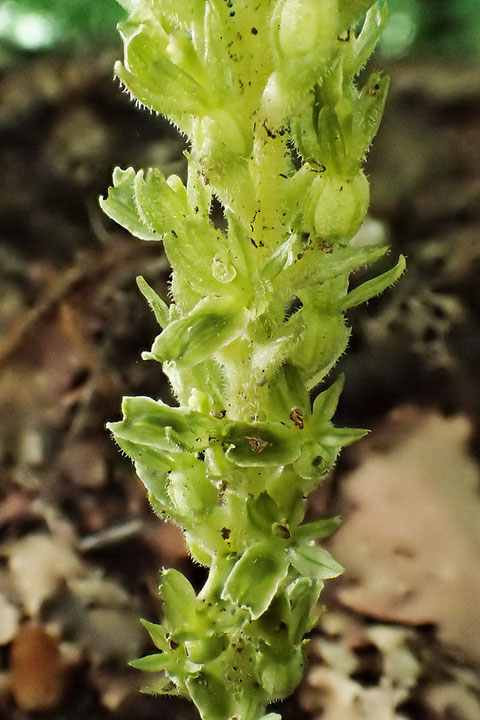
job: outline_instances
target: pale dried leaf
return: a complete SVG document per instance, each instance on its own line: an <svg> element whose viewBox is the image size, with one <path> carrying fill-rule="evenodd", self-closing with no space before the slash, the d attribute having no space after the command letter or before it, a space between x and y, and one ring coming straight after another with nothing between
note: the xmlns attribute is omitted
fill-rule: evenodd
<svg viewBox="0 0 480 720"><path fill-rule="evenodd" d="M68 582L71 578L79 576L83 571L83 564L72 548L63 541L45 534L37 533L32 533L9 545L7 551L13 584L23 605L25 610L30 617L35 617L40 609L43 602L54 594L62 581Z"/></svg>
<svg viewBox="0 0 480 720"><path fill-rule="evenodd" d="M480 717L480 703L478 698L470 689L455 682L447 682L442 684L436 685L427 689L425 694L426 700L431 708L441 717L447 718L451 717L457 720L478 720Z"/></svg>
<svg viewBox="0 0 480 720"><path fill-rule="evenodd" d="M15 636L19 625L20 613L19 609L7 599L3 593L0 593L0 646L5 645L11 642Z"/></svg>
<svg viewBox="0 0 480 720"><path fill-rule="evenodd" d="M381 625L375 625L367 629L367 635L382 653L383 659L383 676L392 687L410 690L415 686L421 673L421 664L409 648L409 642L412 638L409 630L405 628Z"/></svg>
<svg viewBox="0 0 480 720"><path fill-rule="evenodd" d="M144 631L138 619L138 613L127 609L95 608L88 611L79 641L89 649L89 654L98 664L108 659L115 659L123 665L139 655L145 639Z"/></svg>
<svg viewBox="0 0 480 720"><path fill-rule="evenodd" d="M317 666L309 673L308 683L315 693L309 695L308 709L312 712L320 712L322 720L378 720L406 720L405 716L396 712L396 708L405 697L404 692L394 688L387 683L379 687L363 687L358 683L339 672L329 668Z"/></svg>
<svg viewBox="0 0 480 720"><path fill-rule="evenodd" d="M435 412L408 408L397 412L388 419L385 434L377 436L385 446L367 452L361 465L344 479L343 488L350 508L345 522L332 541L333 555L348 569L338 593L341 602L358 612L384 620L415 624L432 623L437 625L441 641L476 661L480 661L480 504L478 493L478 468L466 449L471 432L470 422L464 417L445 418Z"/></svg>

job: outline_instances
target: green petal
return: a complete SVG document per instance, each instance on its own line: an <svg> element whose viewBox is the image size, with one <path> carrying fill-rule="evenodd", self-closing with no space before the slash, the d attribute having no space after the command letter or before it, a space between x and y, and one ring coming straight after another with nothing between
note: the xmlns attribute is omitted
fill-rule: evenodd
<svg viewBox="0 0 480 720"><path fill-rule="evenodd" d="M163 572L160 587L160 594L164 600L165 604L164 610L168 626L170 631L174 636L179 633L183 633L196 625L196 597L194 589L185 576L177 570L171 568Z"/></svg>
<svg viewBox="0 0 480 720"><path fill-rule="evenodd" d="M319 440L320 444L327 448L342 448L353 444L361 439L370 432L368 430L357 428L338 428L332 426L330 430L320 435Z"/></svg>
<svg viewBox="0 0 480 720"><path fill-rule="evenodd" d="M143 626L148 632L152 640L158 649L164 652L168 652L170 650L170 646L167 637L167 632L164 626L141 619L140 621Z"/></svg>
<svg viewBox="0 0 480 720"><path fill-rule="evenodd" d="M337 408L338 403L344 384L345 379L342 373L331 386L318 395L313 404L313 421L317 424L330 420L333 416Z"/></svg>
<svg viewBox="0 0 480 720"><path fill-rule="evenodd" d="M151 672L163 671L167 662L168 665L167 654L165 653L160 653L146 656L129 662L130 666L136 669Z"/></svg>

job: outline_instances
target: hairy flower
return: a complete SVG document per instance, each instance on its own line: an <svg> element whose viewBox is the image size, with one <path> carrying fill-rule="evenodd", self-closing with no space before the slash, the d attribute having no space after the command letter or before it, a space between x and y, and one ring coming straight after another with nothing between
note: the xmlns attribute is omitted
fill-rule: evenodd
<svg viewBox="0 0 480 720"><path fill-rule="evenodd" d="M338 518L303 523L306 497L332 468L341 449L362 437L364 430L335 427L332 422L343 380L337 380L319 394L312 406L308 392L326 377L348 345L349 332L344 311L382 292L404 272L403 257L392 269L349 291L349 274L382 256L387 248L357 246L351 242L367 213L370 187L361 167L382 115L389 80L374 73L361 88L355 79L373 50L385 18L384 6L361 0L121 0L130 15L120 27L126 56L115 68L120 81L140 103L166 116L189 138L187 184L175 175L166 179L160 171L115 170L111 189L101 203L105 212L142 240L162 242L172 268L172 300L168 306L141 277L138 282L162 329L145 358L160 361L179 403L175 408L148 398L124 398L122 420L109 426L118 444L132 459L156 512L182 526L193 558L208 568L208 581L198 594L178 570L164 570L160 590L164 603L164 625L143 622L159 652L133 662L133 666L160 674L145 691L190 696L204 720L276 720L276 713L265 714L267 704L292 692L302 676L305 636L318 620L317 601L325 580L338 576L343 570L318 542L336 529ZM224 205L226 230L214 226L210 216L212 194Z"/></svg>

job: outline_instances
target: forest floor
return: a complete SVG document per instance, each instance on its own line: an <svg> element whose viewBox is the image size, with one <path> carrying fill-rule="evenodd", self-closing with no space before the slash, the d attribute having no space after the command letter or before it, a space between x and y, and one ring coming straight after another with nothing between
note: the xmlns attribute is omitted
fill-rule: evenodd
<svg viewBox="0 0 480 720"><path fill-rule="evenodd" d="M67 58L53 55L15 62L0 72L0 162L3 180L0 201L0 717L5 720L154 720L193 720L197 713L184 701L140 695L141 674L127 667L127 661L151 649L137 618L158 619L162 612L157 593L159 567L178 566L198 585L202 571L190 564L180 531L155 517L129 462L120 455L103 426L118 417L122 394L143 394L170 399L159 365L140 361L140 352L149 346L158 330L134 282L140 273L166 298L168 268L160 245L137 242L102 216L95 199L107 189L113 166L160 166L164 172L183 172L182 143L162 121L134 108L111 80L112 57ZM371 215L362 231L366 241L387 239L393 247L387 265L402 251L408 258L408 273L384 296L348 316L353 328L351 348L332 375L344 371L347 381L336 423L371 428L373 434L343 456L335 472L311 498L309 515L340 513L345 521L329 546L346 570L344 577L330 583L323 600L328 608L309 645L306 678L295 696L278 706L286 720L480 720L480 377L480 74L475 66L410 61L391 66L392 88L384 122L368 162L372 191Z"/></svg>

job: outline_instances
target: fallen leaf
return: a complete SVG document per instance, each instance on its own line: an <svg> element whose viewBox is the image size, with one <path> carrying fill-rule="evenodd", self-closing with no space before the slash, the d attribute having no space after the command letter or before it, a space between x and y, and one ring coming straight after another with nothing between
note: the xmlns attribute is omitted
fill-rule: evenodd
<svg viewBox="0 0 480 720"><path fill-rule="evenodd" d="M13 584L23 605L25 610L30 617L36 617L44 601L52 596L62 582L81 574L83 566L81 561L72 548L66 545L63 538L55 538L43 533L32 533L12 543L6 551L9 559L9 563Z"/></svg>
<svg viewBox="0 0 480 720"><path fill-rule="evenodd" d="M342 486L349 510L343 525L332 540L331 549L336 559L346 567L347 571L337 590L338 597L345 606L365 615L392 622L437 625L439 639L452 649L480 663L480 501L478 493L478 468L466 448L472 429L469 420L463 416L444 418L437 412L405 408L394 413L387 421L385 430L375 438L377 447L364 452L364 458L359 467L343 479Z"/></svg>
<svg viewBox="0 0 480 720"><path fill-rule="evenodd" d="M358 683L339 672L326 667L317 666L308 675L308 687L301 691L301 699L302 707L313 713L320 713L321 720L378 720L406 720L405 716L396 712L396 708L405 697L404 690L394 688L388 684L378 687L363 687Z"/></svg>
<svg viewBox="0 0 480 720"><path fill-rule="evenodd" d="M18 628L20 617L20 612L18 608L6 598L4 594L0 592L0 646L5 645L11 642L15 636Z"/></svg>
<svg viewBox="0 0 480 720"><path fill-rule="evenodd" d="M28 623L21 628L11 647L10 658L11 680L11 691L17 705L21 710L37 712L49 710L57 706L61 700L64 688L64 676L62 670L60 654L57 642L41 627L32 623Z"/></svg>

